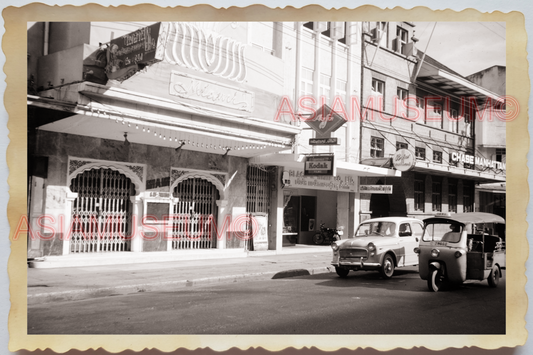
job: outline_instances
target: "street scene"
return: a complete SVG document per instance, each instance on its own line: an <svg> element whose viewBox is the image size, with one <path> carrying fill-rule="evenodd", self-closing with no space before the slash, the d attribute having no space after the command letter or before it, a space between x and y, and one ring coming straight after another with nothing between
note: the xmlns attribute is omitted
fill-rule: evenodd
<svg viewBox="0 0 533 355"><path fill-rule="evenodd" d="M505 22L359 22L28 22L28 215L22 217L13 238L27 238L27 333L32 334L364 334L506 335L506 260L506 208L506 123L515 119L518 111L506 109L513 99L506 96Z"/></svg>

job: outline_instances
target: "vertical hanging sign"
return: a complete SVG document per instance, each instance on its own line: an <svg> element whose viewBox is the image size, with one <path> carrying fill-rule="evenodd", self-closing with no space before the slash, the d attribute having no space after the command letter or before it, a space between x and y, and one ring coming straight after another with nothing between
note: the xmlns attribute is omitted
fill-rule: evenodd
<svg viewBox="0 0 533 355"><path fill-rule="evenodd" d="M165 46L168 32L168 23L159 22L154 24L117 38L110 41L107 51L107 57L106 74L109 79L123 81L127 79L143 68L154 63L161 61L164 57Z"/></svg>

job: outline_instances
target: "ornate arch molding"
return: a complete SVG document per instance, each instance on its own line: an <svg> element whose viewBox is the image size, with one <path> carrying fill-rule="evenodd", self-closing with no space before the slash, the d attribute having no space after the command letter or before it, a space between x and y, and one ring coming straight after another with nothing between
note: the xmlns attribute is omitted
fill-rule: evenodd
<svg viewBox="0 0 533 355"><path fill-rule="evenodd" d="M219 192L220 200L226 200L225 191L225 186L226 174L222 173L214 173L201 171L191 170L186 170L171 168L171 182L170 191L171 193L178 184L185 180L192 178L198 178L206 180L212 183L216 187Z"/></svg>
<svg viewBox="0 0 533 355"><path fill-rule="evenodd" d="M145 191L146 171L145 165L141 164L125 163L116 162L70 157L69 156L68 167L67 187L70 191L70 186L73 179L79 174L92 169L109 169L117 171L123 174L127 177L134 183L136 190L136 196Z"/></svg>

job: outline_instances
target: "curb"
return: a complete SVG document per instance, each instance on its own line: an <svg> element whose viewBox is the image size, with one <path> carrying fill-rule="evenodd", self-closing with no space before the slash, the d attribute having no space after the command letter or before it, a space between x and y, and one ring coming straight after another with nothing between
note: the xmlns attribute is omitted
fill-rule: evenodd
<svg viewBox="0 0 533 355"><path fill-rule="evenodd" d="M33 305L61 301L72 301L81 300L119 295L124 295L144 292L167 291L173 291L182 288L219 283L232 283L241 281L262 280L286 278L300 276L308 276L312 275L332 272L330 267L319 267L310 269L300 269L281 271L276 271L208 277L188 280L165 281L154 283L150 283L109 287L102 287L83 289L52 292L47 292L31 294L27 294L27 305Z"/></svg>

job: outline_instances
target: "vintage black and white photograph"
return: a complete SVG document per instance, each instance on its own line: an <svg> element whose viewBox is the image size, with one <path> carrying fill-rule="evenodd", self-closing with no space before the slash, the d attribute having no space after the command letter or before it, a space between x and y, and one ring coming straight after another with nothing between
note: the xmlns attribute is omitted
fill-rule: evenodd
<svg viewBox="0 0 533 355"><path fill-rule="evenodd" d="M27 241L27 335L292 335L313 336L374 335L505 336L508 332L508 276L506 222L507 124L519 117L518 101L507 93L506 21L319 21L297 17L292 21L27 21L27 216L22 216L13 238Z"/></svg>

